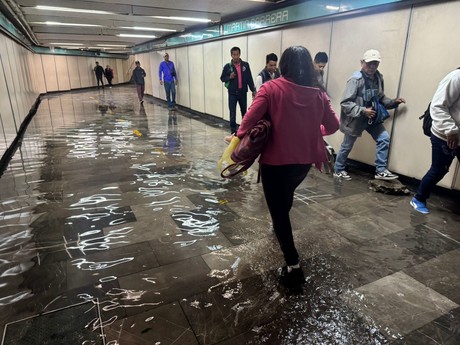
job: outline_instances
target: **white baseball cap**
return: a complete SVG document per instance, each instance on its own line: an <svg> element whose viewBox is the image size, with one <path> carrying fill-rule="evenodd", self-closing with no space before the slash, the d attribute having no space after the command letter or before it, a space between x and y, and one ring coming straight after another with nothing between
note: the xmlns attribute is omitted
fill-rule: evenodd
<svg viewBox="0 0 460 345"><path fill-rule="evenodd" d="M363 56L363 61L367 62L376 61L381 62L381 57L380 52L374 49L370 49L365 52Z"/></svg>

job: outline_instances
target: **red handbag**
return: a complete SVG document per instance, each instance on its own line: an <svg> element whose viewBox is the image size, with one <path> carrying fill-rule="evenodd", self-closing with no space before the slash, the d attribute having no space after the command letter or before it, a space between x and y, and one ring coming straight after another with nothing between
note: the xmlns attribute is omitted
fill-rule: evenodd
<svg viewBox="0 0 460 345"><path fill-rule="evenodd" d="M236 163L228 165L221 173L221 176L225 178L231 178L242 172L246 171L254 162L264 149L268 141L271 129L271 122L267 119L263 119L258 121L256 125L249 131L246 134L241 140L231 155L231 159Z"/></svg>

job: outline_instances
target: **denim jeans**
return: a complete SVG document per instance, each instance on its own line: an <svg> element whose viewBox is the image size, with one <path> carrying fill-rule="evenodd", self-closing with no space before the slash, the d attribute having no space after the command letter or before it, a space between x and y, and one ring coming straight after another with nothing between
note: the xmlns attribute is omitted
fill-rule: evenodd
<svg viewBox="0 0 460 345"><path fill-rule="evenodd" d="M139 101L142 101L144 96L145 85L144 84L140 85L142 84L136 84L136 88Z"/></svg>
<svg viewBox="0 0 460 345"><path fill-rule="evenodd" d="M311 165L294 164L290 165L283 165L277 166L261 164L261 178L265 197L273 223L273 227L285 259L287 265L295 265L299 263L299 256L295 246L292 231L289 214L293 204L294 195L294 191L307 175Z"/></svg>
<svg viewBox="0 0 460 345"><path fill-rule="evenodd" d="M236 93L229 93L228 96L228 100L230 116L230 125L231 133L235 133L237 131L236 116L236 106L239 102L242 119L247 111L247 92L242 91L240 90L241 91L236 91Z"/></svg>
<svg viewBox="0 0 460 345"><path fill-rule="evenodd" d="M460 146L453 150L447 146L447 142L431 134L432 152L432 160L431 167L422 179L415 196L419 201L426 202L430 195L433 188L447 173L454 158L457 157L460 161Z"/></svg>
<svg viewBox="0 0 460 345"><path fill-rule="evenodd" d="M371 125L366 128L366 130L372 137L376 143L376 157L375 161L376 173L382 172L387 168L389 148L390 138L388 133L383 125L384 124L378 124L374 125ZM355 142L358 137L345 134L344 139L342 143L336 158L335 166L334 168L335 172L340 172L345 170L347 158L352 149Z"/></svg>
<svg viewBox="0 0 460 345"><path fill-rule="evenodd" d="M176 96L176 90L174 81L164 81L164 86L167 100L169 109L170 108L173 108L176 104L176 100L175 102Z"/></svg>

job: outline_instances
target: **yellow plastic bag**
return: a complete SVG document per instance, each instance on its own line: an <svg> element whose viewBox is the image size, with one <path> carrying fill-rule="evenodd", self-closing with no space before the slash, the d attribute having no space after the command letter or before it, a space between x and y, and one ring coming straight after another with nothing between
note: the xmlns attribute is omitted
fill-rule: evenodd
<svg viewBox="0 0 460 345"><path fill-rule="evenodd" d="M227 167L232 164L236 164L235 163L231 158L231 156L233 152L237 146L239 144L240 140L237 136L233 136L232 140L231 141L227 147L219 160L217 164L219 172L220 174Z"/></svg>

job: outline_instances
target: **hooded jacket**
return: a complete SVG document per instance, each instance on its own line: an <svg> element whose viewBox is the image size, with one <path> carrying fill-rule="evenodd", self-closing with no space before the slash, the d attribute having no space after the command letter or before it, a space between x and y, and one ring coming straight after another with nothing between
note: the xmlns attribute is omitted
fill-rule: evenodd
<svg viewBox="0 0 460 345"><path fill-rule="evenodd" d="M371 126L368 122L369 119L362 113L366 108L364 97L366 87L365 86L365 81L361 71L355 71L347 82L341 103L340 126L340 130L344 133L353 136L361 136L362 132L369 126ZM391 99L385 96L384 89L383 75L378 70L373 77L377 79L378 89L378 96L380 101L386 109L393 109L399 106L395 99Z"/></svg>
<svg viewBox="0 0 460 345"><path fill-rule="evenodd" d="M242 138L261 119L267 114L271 123L271 132L268 142L258 161L263 164L276 165L321 163L327 160L325 148L320 128L322 124L327 133L331 134L337 131L339 127L339 122L326 93L317 88L307 87L296 84L284 78L280 77L262 85L248 111L244 117L237 133L238 138Z"/></svg>
<svg viewBox="0 0 460 345"><path fill-rule="evenodd" d="M430 111L432 119L432 126L431 130L434 135L442 140L447 141L447 135L455 134L459 134L460 120L460 68L451 72L440 82L431 102ZM460 144L460 135L459 137L459 146Z"/></svg>

